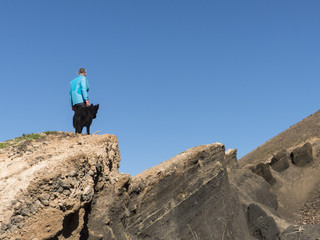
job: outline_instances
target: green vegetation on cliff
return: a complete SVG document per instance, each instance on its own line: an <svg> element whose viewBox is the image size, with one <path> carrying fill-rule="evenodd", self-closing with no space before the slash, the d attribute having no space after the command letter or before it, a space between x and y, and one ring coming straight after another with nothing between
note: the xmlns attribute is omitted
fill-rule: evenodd
<svg viewBox="0 0 320 240"><path fill-rule="evenodd" d="M48 135L52 134L56 134L58 132L56 131L45 131L47 132L39 133L24 134L20 137L14 138L15 139L8 140L4 142L0 142L0 149L6 148L6 147L14 145L23 141L32 141L38 139L43 138Z"/></svg>

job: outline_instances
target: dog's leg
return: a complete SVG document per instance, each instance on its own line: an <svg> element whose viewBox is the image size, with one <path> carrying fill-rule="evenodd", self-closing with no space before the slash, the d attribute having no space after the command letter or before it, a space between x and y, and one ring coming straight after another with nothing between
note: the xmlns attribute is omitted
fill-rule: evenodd
<svg viewBox="0 0 320 240"><path fill-rule="evenodd" d="M77 124L75 116L75 115L74 113L73 120L73 126L75 130L75 132L76 134L78 129L77 128Z"/></svg>
<svg viewBox="0 0 320 240"><path fill-rule="evenodd" d="M76 123L75 129L75 133L81 133L82 131L81 125L77 124Z"/></svg>
<svg viewBox="0 0 320 240"><path fill-rule="evenodd" d="M90 125L88 125L86 126L87 130L87 134L90 135Z"/></svg>
<svg viewBox="0 0 320 240"><path fill-rule="evenodd" d="M82 134L82 129L83 131L84 126L81 126L79 130L79 133Z"/></svg>

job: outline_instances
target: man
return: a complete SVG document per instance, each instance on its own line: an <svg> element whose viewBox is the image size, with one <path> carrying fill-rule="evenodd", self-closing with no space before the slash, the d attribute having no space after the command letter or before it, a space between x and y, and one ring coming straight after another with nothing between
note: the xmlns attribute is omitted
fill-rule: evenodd
<svg viewBox="0 0 320 240"><path fill-rule="evenodd" d="M90 104L88 96L89 86L86 76L87 74L85 69L84 68L80 68L77 77L71 81L70 86L70 99L73 112L80 108L85 106L89 107Z"/></svg>

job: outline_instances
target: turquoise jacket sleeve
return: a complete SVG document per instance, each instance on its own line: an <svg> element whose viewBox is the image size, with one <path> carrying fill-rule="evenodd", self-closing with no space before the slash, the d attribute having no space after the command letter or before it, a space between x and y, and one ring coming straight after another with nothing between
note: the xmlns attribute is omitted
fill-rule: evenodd
<svg viewBox="0 0 320 240"><path fill-rule="evenodd" d="M82 77L80 81L82 96L84 100L88 100L89 99L88 97L89 85L87 80L86 77Z"/></svg>
<svg viewBox="0 0 320 240"><path fill-rule="evenodd" d="M69 95L71 106L73 106L72 95L72 91L70 87Z"/></svg>

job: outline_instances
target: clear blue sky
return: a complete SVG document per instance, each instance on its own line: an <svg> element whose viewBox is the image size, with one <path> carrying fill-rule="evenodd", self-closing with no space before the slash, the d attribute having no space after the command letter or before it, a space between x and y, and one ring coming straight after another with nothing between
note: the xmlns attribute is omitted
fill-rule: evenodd
<svg viewBox="0 0 320 240"><path fill-rule="evenodd" d="M319 80L320 46L320 1L281 0L263 1L251 0L233 1L155 0L88 1L0 0L0 32L1 108L0 142L29 133L37 133L50 130L73 131L71 107L69 101L69 85L80 67L86 68L91 89L89 95L91 102L100 104L98 116L93 123L91 132L102 130L101 134L113 134L118 137L122 160L120 171L134 175L162 162L189 148L199 145L220 142L228 148L237 148L239 158L297 122L318 110L320 102Z"/></svg>

